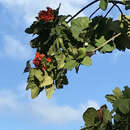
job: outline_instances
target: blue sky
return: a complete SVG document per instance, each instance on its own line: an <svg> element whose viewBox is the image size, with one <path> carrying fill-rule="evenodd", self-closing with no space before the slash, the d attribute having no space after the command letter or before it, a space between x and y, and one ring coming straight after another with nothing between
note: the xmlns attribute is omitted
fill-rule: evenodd
<svg viewBox="0 0 130 130"><path fill-rule="evenodd" d="M98 53L92 57L93 65L89 67L81 66L80 70L77 75L74 70L68 73L69 85L64 87L64 89L58 90L55 91L51 100L47 99L44 92L41 93L39 97L33 100L30 97L30 92L25 91L26 84L27 74L23 74L25 64L28 59L33 59L35 50L31 49L29 45L29 41L33 38L24 32L25 28L29 26L32 22L39 11L47 6L49 6L53 8L57 8L60 2L62 4L61 9L61 14L72 14L72 15L76 12L88 2L87 0L40 0L36 1L32 0L0 0L0 14L1 18L0 25L0 62L1 60L0 75L0 129L5 130L44 130L42 129L51 130L79 130L84 124L82 118L82 114L84 110L88 107L92 106L98 109L102 105L106 103L105 95L111 93L114 87L118 86L122 89L126 85L130 85L130 80L129 76L130 70L129 68L130 64L130 51L120 52L116 50L111 54L100 54ZM80 16L89 16L93 8L93 10L99 5L95 4L92 9L87 10L80 14ZM116 8L109 16L114 16L117 12ZM130 11L128 11L126 15L130 15ZM103 14L100 10L99 14Z"/></svg>

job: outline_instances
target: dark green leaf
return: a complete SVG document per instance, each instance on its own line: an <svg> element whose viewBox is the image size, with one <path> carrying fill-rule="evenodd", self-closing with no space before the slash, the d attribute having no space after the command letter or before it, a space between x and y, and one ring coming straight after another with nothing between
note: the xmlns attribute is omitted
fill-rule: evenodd
<svg viewBox="0 0 130 130"><path fill-rule="evenodd" d="M108 102L113 103L118 99L113 95L106 95L105 98L106 98Z"/></svg>
<svg viewBox="0 0 130 130"><path fill-rule="evenodd" d="M107 122L112 120L112 116L109 110L105 109L103 111L103 121L105 124L109 123Z"/></svg>
<svg viewBox="0 0 130 130"><path fill-rule="evenodd" d="M96 109L92 108L89 108L84 112L83 117L84 121L86 125L86 127L91 127L95 125L95 118L97 117L97 113Z"/></svg>
<svg viewBox="0 0 130 130"><path fill-rule="evenodd" d="M125 86L125 91L124 89L123 94L126 98L130 98L130 88L127 86Z"/></svg>
<svg viewBox="0 0 130 130"><path fill-rule="evenodd" d="M130 9L130 1L127 0L125 3L125 8L126 10Z"/></svg>
<svg viewBox="0 0 130 130"><path fill-rule="evenodd" d="M100 4L99 6L104 12L107 8L108 4L108 0L100 0Z"/></svg>

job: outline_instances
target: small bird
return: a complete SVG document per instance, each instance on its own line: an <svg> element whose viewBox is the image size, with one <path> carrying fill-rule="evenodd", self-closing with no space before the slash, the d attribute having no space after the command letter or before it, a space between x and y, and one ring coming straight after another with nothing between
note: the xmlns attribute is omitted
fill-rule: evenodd
<svg viewBox="0 0 130 130"><path fill-rule="evenodd" d="M26 72L29 72L31 68L30 61L29 59L26 63L26 66L24 70L24 74Z"/></svg>

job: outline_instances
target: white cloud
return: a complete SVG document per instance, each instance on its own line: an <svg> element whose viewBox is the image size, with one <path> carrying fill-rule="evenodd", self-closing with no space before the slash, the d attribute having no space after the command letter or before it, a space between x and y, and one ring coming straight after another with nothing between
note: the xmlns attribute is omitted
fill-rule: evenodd
<svg viewBox="0 0 130 130"><path fill-rule="evenodd" d="M9 35L6 35L3 37L4 41L3 47L0 53L1 56L6 56L19 59L25 59L29 58L32 54L31 48L28 47L21 43L20 41Z"/></svg>
<svg viewBox="0 0 130 130"><path fill-rule="evenodd" d="M81 121L83 112L90 106L93 107L98 108L98 103L95 101L93 101L89 100L87 104L78 105L81 107L77 108L73 108L72 106L66 105L62 105L62 106L57 104L55 99L48 100L45 96L45 93L43 93L37 98L33 100L28 97L25 93L25 90L22 90L21 87L24 88L26 87L21 86L24 84L25 86L25 83L24 83L18 87L18 90L13 91L8 89L4 90L0 89L0 114L3 114L9 112L13 114L15 116L21 116L26 117L28 116L34 119L37 119L39 123L40 122L44 124L46 123L57 124L63 124L70 123L76 121Z"/></svg>
<svg viewBox="0 0 130 130"><path fill-rule="evenodd" d="M17 13L18 11L22 11L24 14L23 18L24 16L25 23L29 24L33 23L32 22L35 18L37 14L41 9L45 9L47 5L48 6L54 8L54 9L58 7L59 3L61 3L61 8L60 13L65 14L69 14L73 15L74 14L78 11L80 11L78 10L85 5L83 4L87 4L88 1L80 0L52 0L54 1L50 0L40 0L36 1L32 0L0 0L0 4L1 3L7 8L12 9L14 10L15 8L13 7L16 7L16 9L19 7L22 10L17 10ZM83 13L82 13L78 16L82 16L85 14ZM16 10L15 11L16 14Z"/></svg>

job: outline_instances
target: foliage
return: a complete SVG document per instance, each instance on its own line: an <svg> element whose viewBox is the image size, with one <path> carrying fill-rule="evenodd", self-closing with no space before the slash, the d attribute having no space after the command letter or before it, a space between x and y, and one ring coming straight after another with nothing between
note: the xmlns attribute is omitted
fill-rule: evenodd
<svg viewBox="0 0 130 130"><path fill-rule="evenodd" d="M110 94L105 96L107 100L107 101L111 103L113 107L112 111L110 111L108 110L106 105L104 105L98 110L97 110L94 108L89 108L84 112L83 117L85 123L85 127L82 129L80 130L129 130L130 128L130 88L127 86L125 86L123 91L119 90L121 89L117 87L113 90L113 94Z"/></svg>
<svg viewBox="0 0 130 130"><path fill-rule="evenodd" d="M130 49L130 16L124 15L121 10L121 15L119 19L113 20L114 19L109 17L103 16L97 16L93 18L85 17L81 17L75 18L68 15L67 16L63 15L59 15L60 4L56 10L47 7L47 11L43 10L39 13L36 19L30 27L26 28L25 32L29 34L35 35L35 38L30 41L30 46L36 49L36 55L33 61L34 67L29 66L29 61L27 62L28 68L27 66L24 72L29 72L28 81L27 79L28 84L26 90L31 89L31 94L32 98L37 97L41 91L45 89L47 97L50 98L56 88L58 89L63 88L64 85L68 85L68 80L66 75L68 70L75 69L78 73L80 65L91 66L92 62L91 56L97 53L97 51L103 54L106 53L111 53L115 48L121 51L125 51L126 49ZM100 0L99 6L103 11L107 9L108 4L111 3L115 6L119 3L125 5L126 9L129 9L130 3L124 0L121 2L112 1L104 0ZM86 7L93 4L99 0L96 0L90 4ZM109 97L114 101L113 97ZM66 20L71 17L69 21ZM29 70L28 67L32 67ZM68 23L71 21L70 25Z"/></svg>

